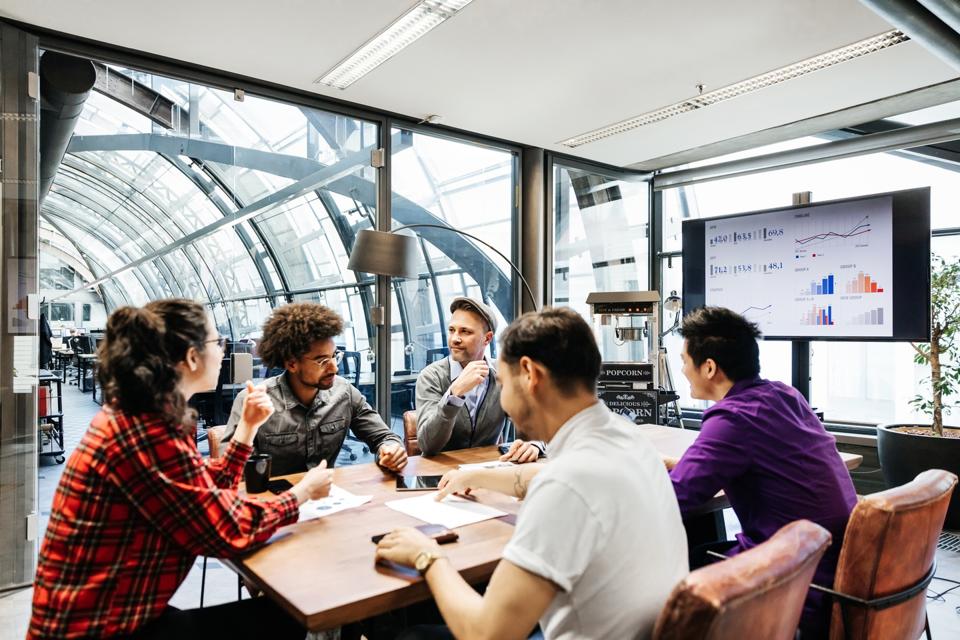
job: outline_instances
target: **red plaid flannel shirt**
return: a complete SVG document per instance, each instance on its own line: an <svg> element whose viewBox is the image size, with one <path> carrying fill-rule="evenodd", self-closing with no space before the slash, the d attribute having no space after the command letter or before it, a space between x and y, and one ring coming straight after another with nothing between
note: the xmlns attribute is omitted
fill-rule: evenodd
<svg viewBox="0 0 960 640"><path fill-rule="evenodd" d="M238 495L236 488L252 447L232 441L221 459L203 459L193 440L155 415L131 415L101 411L68 461L55 496L35 578L32 616L27 638L84 638L129 634L159 616L199 555L231 558L246 553L268 539L278 527L297 521L299 504L289 491L276 501L260 502Z"/></svg>

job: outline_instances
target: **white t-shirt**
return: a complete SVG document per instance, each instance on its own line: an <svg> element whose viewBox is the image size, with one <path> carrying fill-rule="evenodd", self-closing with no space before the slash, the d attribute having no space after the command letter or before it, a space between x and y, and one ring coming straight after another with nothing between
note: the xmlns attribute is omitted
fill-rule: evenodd
<svg viewBox="0 0 960 640"><path fill-rule="evenodd" d="M518 516L515 533L505 548L503 557L521 568L555 583L560 589L539 622L547 640L591 638L602 639L648 638L672 588L689 572L686 537L674 492L664 465L657 451L635 426L599 402L570 418L548 444L550 462L534 477Z"/></svg>

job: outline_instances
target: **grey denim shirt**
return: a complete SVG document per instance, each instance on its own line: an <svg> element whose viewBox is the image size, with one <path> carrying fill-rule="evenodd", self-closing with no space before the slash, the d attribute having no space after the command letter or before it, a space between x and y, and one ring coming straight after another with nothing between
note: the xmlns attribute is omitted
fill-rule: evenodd
<svg viewBox="0 0 960 640"><path fill-rule="evenodd" d="M320 464L325 459L328 467L333 467L349 429L375 453L387 441L403 445L402 440L385 425L378 414L366 401L361 392L342 377L336 376L332 388L319 391L309 407L301 404L288 384L286 373L265 380L266 391L275 406L275 413L260 427L254 442L255 452L272 454L272 475L280 475L305 471ZM246 392L244 389L235 399L223 438L224 443L231 439L239 421Z"/></svg>

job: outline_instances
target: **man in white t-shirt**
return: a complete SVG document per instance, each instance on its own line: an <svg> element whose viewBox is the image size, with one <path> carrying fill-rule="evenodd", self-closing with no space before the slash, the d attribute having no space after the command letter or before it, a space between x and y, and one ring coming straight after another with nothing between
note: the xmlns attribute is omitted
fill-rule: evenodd
<svg viewBox="0 0 960 640"><path fill-rule="evenodd" d="M501 339L499 378L502 408L528 436L546 441L551 462L477 471L452 471L444 477L438 499L475 488L493 489L524 499L513 534L483 596L474 591L449 563L436 543L414 529L400 529L388 535L378 544L377 557L417 568L425 577L449 631L425 630L422 637L493 638L526 638L539 620L545 638L647 638L672 588L688 572L686 538L672 486L659 454L631 423L613 414L597 400L595 387L601 360L591 328L570 308L555 308L523 315L506 329Z"/></svg>

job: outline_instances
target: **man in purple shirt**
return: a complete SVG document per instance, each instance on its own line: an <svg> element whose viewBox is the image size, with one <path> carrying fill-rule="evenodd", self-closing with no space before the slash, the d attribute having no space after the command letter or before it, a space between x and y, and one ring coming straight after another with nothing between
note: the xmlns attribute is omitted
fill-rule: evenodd
<svg viewBox="0 0 960 640"><path fill-rule="evenodd" d="M848 518L857 497L850 477L833 440L801 394L788 385L759 378L758 327L733 311L717 307L704 307L685 316L681 329L684 340L682 372L690 383L692 397L716 402L704 412L700 434L670 473L681 512L687 514L723 489L742 526L742 532L726 547L728 556L762 543L787 524L798 519L808 519L828 529L834 538L816 571L813 582L831 587ZM804 640L825 636L829 625L830 602L818 592L809 591L800 625Z"/></svg>

